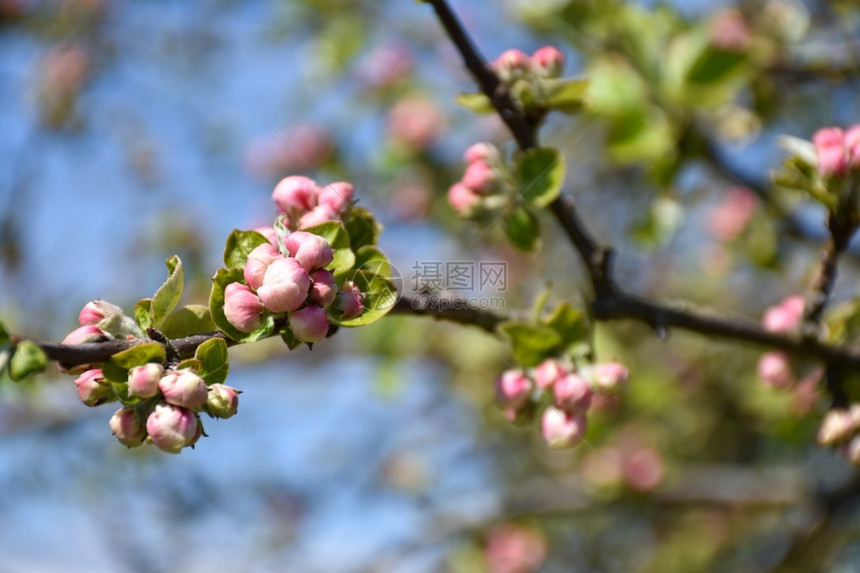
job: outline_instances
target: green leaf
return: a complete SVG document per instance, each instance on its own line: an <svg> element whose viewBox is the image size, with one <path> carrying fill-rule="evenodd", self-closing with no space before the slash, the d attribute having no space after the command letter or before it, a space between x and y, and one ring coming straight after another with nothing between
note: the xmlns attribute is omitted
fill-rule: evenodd
<svg viewBox="0 0 860 573"><path fill-rule="evenodd" d="M355 256L350 247L350 237L344 226L340 222L334 221L330 221L305 229L305 231L323 237L333 249L334 255L333 261L326 268L331 271L337 276L352 268L355 262Z"/></svg>
<svg viewBox="0 0 860 573"><path fill-rule="evenodd" d="M139 327L144 331L150 328L154 328L155 326L152 315L152 299L146 297L146 299L139 300L134 309L134 318Z"/></svg>
<svg viewBox="0 0 860 573"><path fill-rule="evenodd" d="M172 339L181 338L197 334L210 332L216 330L216 326L211 317L208 306L194 304L186 306L176 310L166 317L162 325L160 330L166 337Z"/></svg>
<svg viewBox="0 0 860 573"><path fill-rule="evenodd" d="M745 66L748 57L743 52L723 50L709 43L702 51L693 63L686 75L686 81L692 84L708 84L716 84L734 79Z"/></svg>
<svg viewBox="0 0 860 573"><path fill-rule="evenodd" d="M102 365L102 369L104 377L111 382L126 383L128 379L128 372L131 368L151 362L156 363L163 364L166 358L164 348L160 343L154 342L137 345L115 354L107 361Z"/></svg>
<svg viewBox="0 0 860 573"><path fill-rule="evenodd" d="M506 234L514 246L525 251L533 251L537 249L539 243L540 233L540 229L537 219L533 213L524 207L514 207L510 212L505 215L503 219L504 229Z"/></svg>
<svg viewBox="0 0 860 573"><path fill-rule="evenodd" d="M4 324L0 320L0 346L10 341L10 335Z"/></svg>
<svg viewBox="0 0 860 573"><path fill-rule="evenodd" d="M14 352L14 347L9 343L0 344L0 379L2 379L4 373L7 369L12 356Z"/></svg>
<svg viewBox="0 0 860 573"><path fill-rule="evenodd" d="M557 150L548 148L527 150L519 160L520 192L521 196L530 203L539 207L545 207L558 197L563 186L565 173L565 163L564 158Z"/></svg>
<svg viewBox="0 0 860 573"><path fill-rule="evenodd" d="M613 120L610 126L607 143L609 153L616 162L627 164L648 161L659 161L675 153L675 142L672 132L671 126L662 111L655 109L648 112L638 112Z"/></svg>
<svg viewBox="0 0 860 573"><path fill-rule="evenodd" d="M227 321L224 311L224 291L227 285L235 282L244 283L243 269L237 268L227 269L221 268L216 273L210 293L209 304L209 311L214 324L231 339L240 342L249 342L258 340L268 337L274 330L274 315L266 312L260 327L252 333L245 333L240 331Z"/></svg>
<svg viewBox="0 0 860 573"><path fill-rule="evenodd" d="M9 375L12 380L17 382L22 380L28 376L45 370L47 363L47 357L43 350L35 343L31 341L25 340L17 344L9 362Z"/></svg>
<svg viewBox="0 0 860 573"><path fill-rule="evenodd" d="M226 380L229 372L229 361L227 345L223 339L219 338L212 338L199 346L195 353L195 358L199 360L201 366L197 374L203 378L207 385L222 383Z"/></svg>
<svg viewBox="0 0 860 573"><path fill-rule="evenodd" d="M397 301L398 294L393 283L383 276L359 270L351 273L348 278L353 281L365 295L363 300L364 310L360 316L346 320L341 320L329 314L330 321L341 326L350 327L362 326L374 322L388 313Z"/></svg>
<svg viewBox="0 0 860 573"><path fill-rule="evenodd" d="M391 277L391 266L387 257L377 247L368 245L360 248L355 251L355 269L364 271L386 277Z"/></svg>
<svg viewBox="0 0 860 573"><path fill-rule="evenodd" d="M563 344L566 348L587 340L588 336L587 326L583 312L573 307L567 303L562 303L555 310L546 320L545 325L556 331L560 337Z"/></svg>
<svg viewBox="0 0 860 573"><path fill-rule="evenodd" d="M514 359L525 368L535 366L546 359L558 355L563 349L564 340L555 329L547 326L535 326L524 323L510 321L499 326L500 331L507 335L512 342Z"/></svg>
<svg viewBox="0 0 860 573"><path fill-rule="evenodd" d="M362 207L353 206L344 222L345 227L349 236L350 243L350 247L356 250L362 247L370 245L376 245L382 229L382 227L374 218L370 211Z"/></svg>
<svg viewBox="0 0 860 573"><path fill-rule="evenodd" d="M489 98L483 94L479 93L463 93L455 96L455 102L460 105L478 114L487 114L494 113L495 109L492 104Z"/></svg>
<svg viewBox="0 0 860 573"><path fill-rule="evenodd" d="M289 327L285 327L280 331L280 335L282 339L287 346L289 350L293 350L301 344L302 344L293 334Z"/></svg>
<svg viewBox="0 0 860 573"><path fill-rule="evenodd" d="M565 113L575 113L583 109L585 102L585 96L589 86L589 79L566 79L544 80L544 86L548 93L547 102L550 108L561 111Z"/></svg>
<svg viewBox="0 0 860 573"><path fill-rule="evenodd" d="M255 231L246 231L234 229L228 237L226 243L223 256L224 262L227 268L244 268L246 262L249 254L252 250L258 246L269 242L264 236Z"/></svg>
<svg viewBox="0 0 860 573"><path fill-rule="evenodd" d="M151 303L153 320L157 328L161 327L163 322L166 318L174 309L177 305L181 297L184 286L184 275L182 263L178 256L175 255L167 259L166 264L169 272L167 280L156 292Z"/></svg>

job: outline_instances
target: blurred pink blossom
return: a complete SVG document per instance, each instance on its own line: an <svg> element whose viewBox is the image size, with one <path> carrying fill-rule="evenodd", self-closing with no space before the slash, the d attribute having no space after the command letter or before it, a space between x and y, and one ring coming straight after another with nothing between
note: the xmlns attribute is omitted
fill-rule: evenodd
<svg viewBox="0 0 860 573"><path fill-rule="evenodd" d="M489 573L528 573L536 570L541 563L545 560L547 552L547 544L542 535L535 531L511 524L501 524L488 531L485 550L485 557Z"/></svg>
<svg viewBox="0 0 860 573"><path fill-rule="evenodd" d="M290 172L315 170L331 158L334 151L334 143L331 134L323 127L307 124L290 127L277 134L265 135L254 140L248 145L245 155L245 168L250 175L262 179L271 179Z"/></svg>
<svg viewBox="0 0 860 573"><path fill-rule="evenodd" d="M445 132L447 128L447 120L444 114L437 104L427 99L414 97L401 100L392 107L387 117L387 131L389 136L394 143L407 146L414 150L424 150L437 141Z"/></svg>
<svg viewBox="0 0 860 573"><path fill-rule="evenodd" d="M754 194L746 188L736 187L729 190L719 205L708 214L706 224L709 232L716 239L723 242L727 242L736 238L747 226L754 214L757 206L757 200Z"/></svg>

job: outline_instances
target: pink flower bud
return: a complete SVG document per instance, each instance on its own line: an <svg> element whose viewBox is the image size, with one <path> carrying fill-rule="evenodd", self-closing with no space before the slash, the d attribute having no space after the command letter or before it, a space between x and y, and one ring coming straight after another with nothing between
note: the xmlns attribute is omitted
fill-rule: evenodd
<svg viewBox="0 0 860 573"><path fill-rule="evenodd" d="M470 164L478 161L482 161L488 164L496 163L499 159L499 151L497 147L490 143L484 142L479 142L470 146L465 152L463 158L466 163Z"/></svg>
<svg viewBox="0 0 860 573"><path fill-rule="evenodd" d="M85 405L92 407L100 405L104 403L113 397L113 392L110 386L105 380L101 369L91 369L80 375L74 382L76 385L79 398Z"/></svg>
<svg viewBox="0 0 860 573"><path fill-rule="evenodd" d="M564 54L556 48L552 46L545 46L535 51L531 58L531 64L533 69L539 74L549 78L556 78L560 76L564 67L565 59Z"/></svg>
<svg viewBox="0 0 860 573"><path fill-rule="evenodd" d="M590 406L592 397L592 390L588 381L576 374L569 374L562 378L558 379L553 386L556 407L572 414L584 414Z"/></svg>
<svg viewBox="0 0 860 573"><path fill-rule="evenodd" d="M817 436L817 440L820 445L836 445L844 442L853 436L860 428L860 405L856 404L849 409L831 409L824 417Z"/></svg>
<svg viewBox="0 0 860 573"><path fill-rule="evenodd" d="M842 176L847 172L848 164L845 146L844 131L839 128L833 127L819 130L814 135L812 140L818 156L818 169L821 176L826 177L835 175Z"/></svg>
<svg viewBox="0 0 860 573"><path fill-rule="evenodd" d="M785 353L777 351L774 351L763 354L760 359L757 366L757 372L760 379L768 386L778 389L786 389L791 387L794 383L794 378L789 359Z"/></svg>
<svg viewBox="0 0 860 573"><path fill-rule="evenodd" d="M62 344L69 345L79 344L102 341L106 338L105 333L97 327L93 325L85 325L77 328L71 332L63 339Z"/></svg>
<svg viewBox="0 0 860 573"><path fill-rule="evenodd" d="M321 269L333 261L333 252L331 247L324 238L314 234L302 231L296 231L288 235L284 240L284 244L292 257L305 269L309 272L317 269Z"/></svg>
<svg viewBox="0 0 860 573"><path fill-rule="evenodd" d="M199 409L207 402L207 388L202 378L189 369L169 372L159 381L159 388L169 404L195 410Z"/></svg>
<svg viewBox="0 0 860 573"><path fill-rule="evenodd" d="M207 411L213 416L224 419L229 418L236 414L238 406L238 395L240 392L233 388L222 384L213 384L208 388L207 407Z"/></svg>
<svg viewBox="0 0 860 573"><path fill-rule="evenodd" d="M114 413L109 422L110 427L112 432L122 444L130 448L140 446L143 442L147 435L145 428L138 419L134 411L122 408Z"/></svg>
<svg viewBox="0 0 860 573"><path fill-rule="evenodd" d="M249 333L257 329L260 325L264 307L260 299L248 286L236 282L227 285L224 292L224 313L227 321L239 331Z"/></svg>
<svg viewBox="0 0 860 573"><path fill-rule="evenodd" d="M846 131L844 141L852 168L860 166L860 125L854 125Z"/></svg>
<svg viewBox="0 0 860 573"><path fill-rule="evenodd" d="M102 300L95 300L87 303L80 312L78 319L81 326L96 325L105 319L115 315L119 315L123 314L122 308Z"/></svg>
<svg viewBox="0 0 860 573"><path fill-rule="evenodd" d="M334 304L334 309L338 311L341 319L347 320L360 316L364 310L363 299L364 295L353 281L346 281L340 291L337 293Z"/></svg>
<svg viewBox="0 0 860 573"><path fill-rule="evenodd" d="M497 180L497 176L494 170L486 163L482 161L477 161L470 164L467 168L461 180L462 184L479 194L484 194L489 193Z"/></svg>
<svg viewBox="0 0 860 573"><path fill-rule="evenodd" d="M193 445L199 437L201 429L197 415L189 410L162 402L157 404L147 419L146 428L150 441L160 450L170 453L179 453L183 447Z"/></svg>
<svg viewBox="0 0 860 573"><path fill-rule="evenodd" d="M459 182L450 187L448 193L448 200L454 210L462 216L470 216L480 201L480 196L471 189L463 184Z"/></svg>
<svg viewBox="0 0 860 573"><path fill-rule="evenodd" d="M267 268L276 260L284 258L275 245L268 243L255 247L249 254L243 272L246 282L251 289L258 290L261 284Z"/></svg>
<svg viewBox="0 0 860 573"><path fill-rule="evenodd" d="M558 380L567 374L561 363L555 360L549 359L544 361L535 368L534 373L534 379L539 388L547 388L551 386Z"/></svg>
<svg viewBox="0 0 860 573"><path fill-rule="evenodd" d="M530 399L532 391L532 382L527 377L517 370L508 370L495 380L495 391L496 399L500 406L507 409L518 409L525 405Z"/></svg>
<svg viewBox="0 0 860 573"><path fill-rule="evenodd" d="M275 202L282 213L294 213L308 211L317 205L317 198L319 189L314 181L304 176L290 176L281 180L276 186L272 194L272 198Z"/></svg>
<svg viewBox="0 0 860 573"><path fill-rule="evenodd" d="M507 81L520 77L531 71L531 59L523 52L516 49L510 49L503 52L491 65L502 80Z"/></svg>
<svg viewBox="0 0 860 573"><path fill-rule="evenodd" d="M270 244L277 248L278 244L278 238L277 233L274 227L268 226L264 226L262 227L258 227L253 230L264 236L268 240Z"/></svg>
<svg viewBox="0 0 860 573"><path fill-rule="evenodd" d="M334 301L337 295L338 289L334 277L330 271L324 270L319 270L311 273L310 277L312 282L310 289L308 300L325 308L331 305Z"/></svg>
<svg viewBox="0 0 860 573"><path fill-rule="evenodd" d="M159 383L164 374L164 369L161 364L153 363L146 364L134 367L129 371L128 382L128 390L129 396L136 396L142 398L150 398L156 395L159 390Z"/></svg>
<svg viewBox="0 0 860 573"><path fill-rule="evenodd" d="M339 215L329 204L320 204L300 217L298 227L300 229L307 229L330 221L339 220Z"/></svg>
<svg viewBox="0 0 860 573"><path fill-rule="evenodd" d="M329 323L325 310L320 307L311 305L290 313L288 322L293 335L300 341L308 343L313 343L318 342L325 338L329 328Z"/></svg>
<svg viewBox="0 0 860 573"><path fill-rule="evenodd" d="M624 480L631 489L642 492L652 490L659 485L665 474L665 466L659 453L654 449L647 447L640 447L628 455L624 461L623 472Z"/></svg>
<svg viewBox="0 0 860 573"><path fill-rule="evenodd" d="M790 296L783 300L779 305L770 308L765 311L762 322L765 330L772 332L782 332L792 330L798 326L802 318L805 303L802 297L798 296Z"/></svg>
<svg viewBox="0 0 860 573"><path fill-rule="evenodd" d="M283 258L273 262L268 268L264 276L264 280L257 293L265 308L273 312L291 311L300 307L307 297L310 284L310 277L307 271L301 267L297 260L292 258Z"/></svg>
<svg viewBox="0 0 860 573"><path fill-rule="evenodd" d="M611 392L617 390L619 386L623 384L627 381L629 373L627 368L619 362L607 362L595 366L591 371L592 379L599 389L604 391Z"/></svg>
<svg viewBox="0 0 860 573"><path fill-rule="evenodd" d="M562 448L574 446L583 439L587 428L586 419L583 414L574 415L553 407L548 407L544 412L541 419L541 434L547 445L553 448Z"/></svg>
<svg viewBox="0 0 860 573"><path fill-rule="evenodd" d="M342 213L349 205L352 200L354 191L354 186L347 182L335 182L322 187L319 193L318 203L321 205L326 205L338 213Z"/></svg>

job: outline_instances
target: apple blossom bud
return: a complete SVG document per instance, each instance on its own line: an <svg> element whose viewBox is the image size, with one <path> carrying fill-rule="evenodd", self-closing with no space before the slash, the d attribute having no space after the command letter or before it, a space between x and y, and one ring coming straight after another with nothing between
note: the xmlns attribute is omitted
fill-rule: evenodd
<svg viewBox="0 0 860 573"><path fill-rule="evenodd" d="M586 417L582 414L574 415L553 407L548 407L544 412L541 419L541 434L547 445L553 448L562 448L574 446L582 440L587 430Z"/></svg>
<svg viewBox="0 0 860 573"><path fill-rule="evenodd" d="M317 197L319 189L314 181L304 176L290 176L281 180L274 189L272 197L281 212L286 213L294 213L308 211L317 205Z"/></svg>
<svg viewBox="0 0 860 573"><path fill-rule="evenodd" d="M470 146L464 153L463 158L466 163L470 164L478 161L482 161L488 164L492 164L498 162L500 158L499 150L495 145L485 142L479 142Z"/></svg>
<svg viewBox="0 0 860 573"><path fill-rule="evenodd" d="M333 305L334 309L338 311L341 319L347 320L358 317L364 311L363 298L363 293L353 281L345 281L341 289L337 294Z"/></svg>
<svg viewBox="0 0 860 573"><path fill-rule="evenodd" d="M791 387L794 383L794 377L788 356L784 353L779 351L774 351L763 354L759 360L757 367L757 372L760 379L768 386L777 389L786 389Z"/></svg>
<svg viewBox="0 0 860 573"><path fill-rule="evenodd" d="M535 51L531 58L532 69L542 76L550 78L556 78L560 76L564 66L565 58L563 53L553 46L545 46Z"/></svg>
<svg viewBox="0 0 860 573"><path fill-rule="evenodd" d="M278 237L277 232L274 227L268 226L264 226L262 227L258 227L253 230L264 236L269 242L271 244L276 247L278 246Z"/></svg>
<svg viewBox="0 0 860 573"><path fill-rule="evenodd" d="M475 191L459 182L450 187L448 193L448 200L453 209L462 216L471 216L480 201L480 197Z"/></svg>
<svg viewBox="0 0 860 573"><path fill-rule="evenodd" d="M331 305L334 301L337 295L338 289L333 275L330 271L322 269L311 273L310 276L312 283L310 289L308 300L325 308Z"/></svg>
<svg viewBox="0 0 860 573"><path fill-rule="evenodd" d="M591 378L595 385L602 391L611 392L617 390L619 386L623 384L627 381L629 373L627 368L623 364L614 361L596 365L591 371Z"/></svg>
<svg viewBox="0 0 860 573"><path fill-rule="evenodd" d="M123 314L122 308L102 300L94 300L87 303L80 312L78 318L80 326L96 325L105 319L115 315L119 315Z"/></svg>
<svg viewBox="0 0 860 573"><path fill-rule="evenodd" d="M339 218L337 211L327 204L321 204L301 216L299 220L298 229L306 229L331 221L338 220Z"/></svg>
<svg viewBox="0 0 860 573"><path fill-rule="evenodd" d="M860 166L860 125L854 125L845 132L844 142L850 162L852 167L856 167Z"/></svg>
<svg viewBox="0 0 860 573"><path fill-rule="evenodd" d="M318 306L311 305L290 313L288 322L293 335L300 341L308 343L318 342L325 338L329 328L329 323L325 310Z"/></svg>
<svg viewBox="0 0 860 573"><path fill-rule="evenodd" d="M845 146L844 133L840 128L833 127L819 130L815 133L812 140L817 152L818 160L818 169L821 176L826 177L835 175L840 176L845 175L848 166L847 157Z"/></svg>
<svg viewBox="0 0 860 573"><path fill-rule="evenodd" d="M106 337L105 333L97 327L93 325L86 325L76 328L63 339L62 344L67 345L81 344L85 343L103 341Z"/></svg>
<svg viewBox="0 0 860 573"><path fill-rule="evenodd" d="M516 370L508 370L496 379L495 386L495 391L496 399L501 407L515 410L520 408L528 402L531 396L532 390L532 383L530 379L520 372Z"/></svg>
<svg viewBox="0 0 860 573"><path fill-rule="evenodd" d="M159 388L169 404L195 410L200 409L207 400L207 388L202 378L190 370L185 369L177 371L171 371L159 380Z"/></svg>
<svg viewBox="0 0 860 573"><path fill-rule="evenodd" d="M134 411L122 408L114 413L109 422L110 427L112 432L122 444L130 448L140 446L146 438L146 431L144 425L140 423Z"/></svg>
<svg viewBox="0 0 860 573"><path fill-rule="evenodd" d="M762 322L765 330L772 332L782 332L792 330L798 326L802 318L805 304L804 299L799 296L789 296L778 305L770 308L765 311Z"/></svg>
<svg viewBox="0 0 860 573"><path fill-rule="evenodd" d="M253 290L257 290L262 283L267 268L276 260L285 258L280 252L275 245L269 243L256 246L249 254L243 272L244 277L248 286Z"/></svg>
<svg viewBox="0 0 860 573"><path fill-rule="evenodd" d="M558 379L553 386L556 407L572 414L586 413L590 406L592 397L592 390L589 382L582 377L576 374L570 374Z"/></svg>
<svg viewBox="0 0 860 573"><path fill-rule="evenodd" d="M310 233L302 231L297 231L288 235L284 240L284 244L292 257L305 269L309 272L322 268L332 262L333 258L333 252L331 247L323 237Z"/></svg>
<svg viewBox="0 0 860 573"><path fill-rule="evenodd" d="M544 361L535 368L533 373L535 381L538 387L543 388L547 388L551 386L558 380L566 375L564 367L556 360L549 359Z"/></svg>
<svg viewBox="0 0 860 573"><path fill-rule="evenodd" d="M623 474L625 482L631 489L642 492L652 490L660 484L665 474L665 466L661 455L655 450L649 447L639 447L628 455L624 461L623 468Z"/></svg>
<svg viewBox="0 0 860 573"><path fill-rule="evenodd" d="M850 438L860 429L860 405L855 404L849 409L838 409L834 408L827 412L822 422L817 436L817 440L820 445L835 445L844 442Z"/></svg>
<svg viewBox="0 0 860 573"><path fill-rule="evenodd" d="M320 190L318 198L319 205L326 205L338 213L342 213L349 205L353 198L354 186L347 182L336 182L324 186Z"/></svg>
<svg viewBox="0 0 860 573"><path fill-rule="evenodd" d="M157 404L147 419L146 428L150 441L161 450L170 453L179 453L182 448L193 444L199 438L201 429L197 415L188 409L162 402Z"/></svg>
<svg viewBox="0 0 860 573"><path fill-rule="evenodd" d="M213 384L208 388L207 407L207 411L213 416L224 419L229 418L236 414L238 406L238 395L240 392L233 388L222 384Z"/></svg>
<svg viewBox="0 0 860 573"><path fill-rule="evenodd" d="M109 384L105 380L101 369L91 369L81 374L74 382L76 385L79 398L85 405L92 407L100 405L109 400L113 395L113 391Z"/></svg>
<svg viewBox="0 0 860 573"><path fill-rule="evenodd" d="M262 285L258 289L257 294L265 307L272 312L292 311L300 307L306 299L310 285L310 277L307 271L301 267L298 261L292 258L282 258L273 262L266 271Z"/></svg>
<svg viewBox="0 0 860 573"><path fill-rule="evenodd" d="M477 161L470 164L467 168L461 180L462 184L479 194L486 194L491 191L498 178L496 172L486 163L482 161Z"/></svg>
<svg viewBox="0 0 860 573"><path fill-rule="evenodd" d="M150 398L156 395L159 390L159 383L164 374L164 368L161 364L155 363L149 363L134 367L129 371L128 382L128 390L129 396L136 396L142 398Z"/></svg>
<svg viewBox="0 0 860 573"><path fill-rule="evenodd" d="M502 81L509 81L523 76L531 70L531 60L525 53L517 49L510 49L505 51L491 64L494 69Z"/></svg>
<svg viewBox="0 0 860 573"><path fill-rule="evenodd" d="M227 321L239 331L249 333L260 327L262 315L265 309L260 299L248 286L236 282L227 285L224 291L224 313Z"/></svg>

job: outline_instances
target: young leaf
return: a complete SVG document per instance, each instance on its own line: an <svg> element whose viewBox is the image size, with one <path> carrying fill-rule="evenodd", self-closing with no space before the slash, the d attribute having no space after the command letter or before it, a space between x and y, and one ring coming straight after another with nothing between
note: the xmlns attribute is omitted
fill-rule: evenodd
<svg viewBox="0 0 860 573"><path fill-rule="evenodd" d="M224 262L227 268L244 268L249 253L258 246L269 242L264 236L255 231L246 231L234 229L228 237L226 242L223 256Z"/></svg>
<svg viewBox="0 0 860 573"><path fill-rule="evenodd" d="M163 363L166 359L164 347L160 343L153 342L137 345L113 355L111 358L102 365L102 371L105 378L111 382L122 383L126 383L128 379L128 372L131 368L151 362L156 363Z"/></svg>
<svg viewBox="0 0 860 573"><path fill-rule="evenodd" d="M17 344L9 362L9 375L12 380L17 382L22 380L28 376L43 371L47 365L47 357L40 347L32 341L24 340Z"/></svg>
<svg viewBox="0 0 860 573"><path fill-rule="evenodd" d="M209 332L216 330L216 326L210 314L208 306L194 304L186 306L176 310L166 317L162 325L160 330L167 338L174 339Z"/></svg>
<svg viewBox="0 0 860 573"><path fill-rule="evenodd" d="M526 201L538 207L545 207L559 196L564 182L565 170L564 158L557 150L548 148L531 149L523 154L519 160L520 194Z"/></svg>
<svg viewBox="0 0 860 573"><path fill-rule="evenodd" d="M398 294L393 283L385 277L365 271L359 270L352 273L349 277L364 294L363 302L364 310L360 316L351 319L341 320L329 314L330 322L347 327L362 326L374 322L387 314L397 301Z"/></svg>
<svg viewBox="0 0 860 573"><path fill-rule="evenodd" d="M579 343L587 339L588 334L584 314L579 310L566 303L561 303L545 322L545 325L551 328L557 332L562 340L562 344L566 347Z"/></svg>
<svg viewBox="0 0 860 573"><path fill-rule="evenodd" d="M499 328L512 342L514 357L518 363L526 367L535 366L544 360L560 353L563 348L563 340L556 330L547 326L535 326L524 323L511 321L502 324Z"/></svg>
<svg viewBox="0 0 860 573"><path fill-rule="evenodd" d="M181 260L175 255L167 259L166 264L169 272L168 277L164 284L156 291L151 303L153 320L156 327L160 327L165 319L173 310L180 300L184 286L184 274Z"/></svg>
<svg viewBox="0 0 860 573"><path fill-rule="evenodd" d="M197 374L202 377L207 385L222 383L226 380L229 372L229 360L226 342L220 338L212 338L199 346L195 353L195 357L200 363L200 368Z"/></svg>
<svg viewBox="0 0 860 573"><path fill-rule="evenodd" d="M4 324L0 320L0 345L4 344L10 340L10 336Z"/></svg>
<svg viewBox="0 0 860 573"><path fill-rule="evenodd" d="M515 207L503 217L504 230L514 246L525 251L533 251L537 248L540 235L540 231L538 222L535 216L527 209L523 207Z"/></svg>
<svg viewBox="0 0 860 573"><path fill-rule="evenodd" d="M213 278L213 284L210 292L209 305L210 316L217 328L226 334L229 338L238 342L249 342L258 340L268 337L274 330L274 316L269 313L265 314L261 326L252 333L245 333L240 331L227 321L224 311L224 291L227 285L236 282L244 283L243 269L239 268L226 269L221 267Z"/></svg>
<svg viewBox="0 0 860 573"><path fill-rule="evenodd" d="M139 327L144 331L155 326L152 314L152 299L148 298L140 300L135 306L134 311L134 318Z"/></svg>
<svg viewBox="0 0 860 573"><path fill-rule="evenodd" d="M391 266L386 256L377 247L368 245L360 248L355 251L355 265L356 270L361 270L385 277L391 277Z"/></svg>
<svg viewBox="0 0 860 573"><path fill-rule="evenodd" d="M377 222L372 214L366 208L353 206L344 222L344 226L348 234L351 248L357 250L362 247L370 245L375 245L383 227Z"/></svg>
<svg viewBox="0 0 860 573"><path fill-rule="evenodd" d="M495 110L490 99L483 94L479 93L464 93L456 96L454 101L458 104L478 114L489 114L494 112Z"/></svg>
<svg viewBox="0 0 860 573"><path fill-rule="evenodd" d="M183 360L176 365L176 370L187 369L191 370L195 373L199 373L202 367L200 360L196 358L189 358L184 360Z"/></svg>
<svg viewBox="0 0 860 573"><path fill-rule="evenodd" d="M686 81L692 84L707 84L712 85L734 79L743 69L747 61L747 56L742 52L724 50L709 44L702 51L693 63L686 76Z"/></svg>
<svg viewBox="0 0 860 573"><path fill-rule="evenodd" d="M289 350L292 350L299 346L301 343L293 334L289 327L285 327L280 331L280 335L282 339L287 346Z"/></svg>
<svg viewBox="0 0 860 573"><path fill-rule="evenodd" d="M568 114L577 112L583 109L585 101L585 97L589 84L589 79L566 79L546 80L544 85L546 86L548 93L548 98L547 102L550 108L561 111Z"/></svg>

